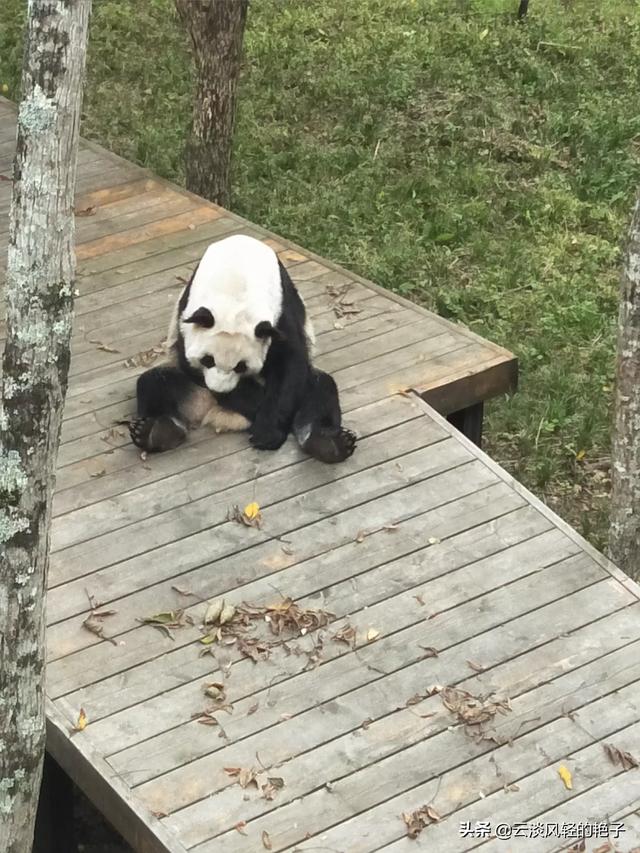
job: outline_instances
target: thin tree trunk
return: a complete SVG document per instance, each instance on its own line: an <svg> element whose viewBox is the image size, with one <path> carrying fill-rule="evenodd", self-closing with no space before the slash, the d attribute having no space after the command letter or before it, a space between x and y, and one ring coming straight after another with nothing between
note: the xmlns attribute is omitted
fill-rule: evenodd
<svg viewBox="0 0 640 853"><path fill-rule="evenodd" d="M632 577L640 578L640 197L635 206L622 276L618 326L618 352L614 431L612 453L612 492L609 549L611 559Z"/></svg>
<svg viewBox="0 0 640 853"><path fill-rule="evenodd" d="M522 19L526 17L528 12L529 0L520 0L518 12L518 19Z"/></svg>
<svg viewBox="0 0 640 853"><path fill-rule="evenodd" d="M7 338L3 357L2 400L0 404L0 850L4 853L27 853L31 848L45 742L44 700L45 600L52 490L68 371L75 271L73 205L80 111L90 0L30 0L19 112L6 284Z"/></svg>
<svg viewBox="0 0 640 853"><path fill-rule="evenodd" d="M176 9L190 37L196 75L191 133L186 148L186 183L189 190L224 206L228 206L230 197L230 170L237 88L240 71L243 39L248 5L248 0L175 0Z"/></svg>

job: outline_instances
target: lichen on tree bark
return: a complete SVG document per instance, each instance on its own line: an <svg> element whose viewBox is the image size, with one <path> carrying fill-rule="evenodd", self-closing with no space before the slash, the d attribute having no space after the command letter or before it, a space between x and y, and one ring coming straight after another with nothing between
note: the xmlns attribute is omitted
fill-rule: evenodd
<svg viewBox="0 0 640 853"><path fill-rule="evenodd" d="M6 280L6 342L3 357L2 396L0 403L0 849L5 853L26 853L31 847L44 748L44 616L52 490L68 371L75 271L73 205L80 110L88 23L92 0L29 0L21 100L19 111Z"/></svg>
<svg viewBox="0 0 640 853"><path fill-rule="evenodd" d="M618 326L618 353L616 387L615 418L612 453L612 491L609 548L611 559L632 577L640 578L640 197L636 203L629 235L621 281Z"/></svg>

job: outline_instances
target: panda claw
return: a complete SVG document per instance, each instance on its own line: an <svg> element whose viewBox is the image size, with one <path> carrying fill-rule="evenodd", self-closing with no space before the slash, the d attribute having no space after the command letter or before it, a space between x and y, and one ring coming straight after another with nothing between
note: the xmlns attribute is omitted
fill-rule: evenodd
<svg viewBox="0 0 640 853"><path fill-rule="evenodd" d="M128 427L131 440L135 446L148 453L168 451L180 445L186 437L186 428L181 424L171 417L164 416L157 418L139 418L128 421L118 422Z"/></svg>

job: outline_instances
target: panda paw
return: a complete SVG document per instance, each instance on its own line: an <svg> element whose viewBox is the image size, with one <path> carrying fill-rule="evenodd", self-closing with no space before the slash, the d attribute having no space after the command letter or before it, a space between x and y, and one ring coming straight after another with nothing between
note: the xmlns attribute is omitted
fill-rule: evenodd
<svg viewBox="0 0 640 853"><path fill-rule="evenodd" d="M156 418L140 418L129 421L119 422L128 426L131 439L134 445L146 452L163 452L179 446L186 438L186 428L174 419L166 416Z"/></svg>
<svg viewBox="0 0 640 853"><path fill-rule="evenodd" d="M256 429L255 423L250 434L250 442L255 449L266 450L276 450L280 448L286 440L287 436L286 432L273 427L265 429Z"/></svg>
<svg viewBox="0 0 640 853"><path fill-rule="evenodd" d="M352 455L356 447L357 437L355 433L345 428L339 428L333 431L317 429L313 431L303 439L301 435L297 435L301 448L308 454L319 461L329 464L336 464L344 461Z"/></svg>
<svg viewBox="0 0 640 853"><path fill-rule="evenodd" d="M345 428L341 428L335 439L336 453L337 457L336 461L343 461L350 457L354 452L357 444L357 434L351 430Z"/></svg>

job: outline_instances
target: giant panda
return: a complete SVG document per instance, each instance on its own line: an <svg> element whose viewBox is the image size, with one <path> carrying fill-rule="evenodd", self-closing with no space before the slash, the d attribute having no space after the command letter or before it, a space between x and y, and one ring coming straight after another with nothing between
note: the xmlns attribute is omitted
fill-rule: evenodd
<svg viewBox="0 0 640 853"><path fill-rule="evenodd" d="M190 428L208 424L218 431L249 430L251 444L258 449L278 449L292 431L303 451L324 462L342 462L354 452L356 436L343 427L337 387L332 377L312 365L313 332L301 297L273 249L255 238L236 234L209 246L180 296L172 314L167 341L170 357L168 364L147 370L137 381L137 420L127 422L133 443L147 452L162 452L182 444Z"/></svg>

